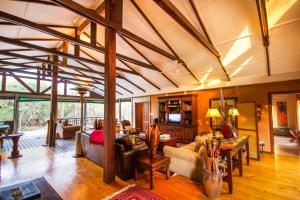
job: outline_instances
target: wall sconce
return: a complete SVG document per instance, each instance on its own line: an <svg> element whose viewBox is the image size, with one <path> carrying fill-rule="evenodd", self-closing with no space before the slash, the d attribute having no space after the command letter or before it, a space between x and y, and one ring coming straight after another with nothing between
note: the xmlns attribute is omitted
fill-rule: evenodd
<svg viewBox="0 0 300 200"><path fill-rule="evenodd" d="M261 119L262 111L262 106L261 105L257 105L256 107L256 111L257 121L258 123Z"/></svg>

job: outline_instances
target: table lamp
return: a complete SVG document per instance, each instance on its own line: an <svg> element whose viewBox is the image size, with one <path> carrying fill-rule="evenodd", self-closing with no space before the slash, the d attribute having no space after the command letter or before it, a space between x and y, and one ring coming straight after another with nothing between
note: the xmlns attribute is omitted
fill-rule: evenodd
<svg viewBox="0 0 300 200"><path fill-rule="evenodd" d="M213 131L213 135L215 135L215 131L213 127L213 121L216 117L217 118L221 117L221 115L219 111L217 111L219 110L215 108L211 108L207 110L206 116L207 118L211 118L210 124L211 128Z"/></svg>
<svg viewBox="0 0 300 200"><path fill-rule="evenodd" d="M234 130L236 127L236 118L235 120L236 116L239 116L239 112L238 112L237 108L233 108L235 107L231 108L230 108L228 112L228 114L231 118L233 124Z"/></svg>

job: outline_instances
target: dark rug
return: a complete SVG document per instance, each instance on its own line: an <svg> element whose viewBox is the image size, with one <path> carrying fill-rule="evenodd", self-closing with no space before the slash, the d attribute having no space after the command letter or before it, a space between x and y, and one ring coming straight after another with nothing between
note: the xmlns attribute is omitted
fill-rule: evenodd
<svg viewBox="0 0 300 200"><path fill-rule="evenodd" d="M34 200L63 200L46 180L44 177L40 177L42 178L39 178L27 181L12 185L0 188L0 193L5 190L14 188L20 186L21 184L33 182L41 193L41 196L37 198L34 198ZM0 197L1 200L3 199ZM3 200L7 200L5 199L4 199Z"/></svg>
<svg viewBox="0 0 300 200"><path fill-rule="evenodd" d="M124 188L117 192L116 192L110 196L105 198L104 200L164 200L164 198L157 195L148 190L145 189L140 186L135 185L131 185Z"/></svg>

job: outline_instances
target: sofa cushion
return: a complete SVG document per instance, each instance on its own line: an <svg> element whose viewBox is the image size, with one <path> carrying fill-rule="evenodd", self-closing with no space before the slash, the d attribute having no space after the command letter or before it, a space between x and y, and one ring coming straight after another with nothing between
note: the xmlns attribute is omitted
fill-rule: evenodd
<svg viewBox="0 0 300 200"><path fill-rule="evenodd" d="M99 144L103 145L104 143L104 130L94 130L91 134L89 140L90 144Z"/></svg>
<svg viewBox="0 0 300 200"><path fill-rule="evenodd" d="M119 144L122 144L126 150L131 150L133 146L133 144L130 139L129 136L124 136L116 138L116 141L115 142Z"/></svg>

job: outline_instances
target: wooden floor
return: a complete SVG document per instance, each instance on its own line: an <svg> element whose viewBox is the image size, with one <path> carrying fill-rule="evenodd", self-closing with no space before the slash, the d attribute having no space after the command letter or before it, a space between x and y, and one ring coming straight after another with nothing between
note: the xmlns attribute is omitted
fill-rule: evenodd
<svg viewBox="0 0 300 200"><path fill-rule="evenodd" d="M28 149L22 151L23 157L12 161L7 159L7 153L1 153L2 157L1 178L0 186L8 185L33 178L44 176L63 199L101 199L109 195L130 184L137 183L148 189L147 176L141 177L136 183L132 180L125 182L118 179L112 185L107 185L102 182L102 176L103 172L101 168L84 158L73 159L72 152L56 154L50 150L43 147L38 149ZM300 199L300 157L284 156L274 156L269 154L265 154L260 161L251 161L250 166L244 165L244 177L238 177L238 172L234 172L234 190L232 195L228 194L227 186L224 182L222 193L220 199L245 199L249 200L254 199L274 200L281 199ZM166 198L171 200L176 199L207 199L203 193L203 189L200 183L192 181L180 176L171 177L169 180L165 180L165 176L159 172L155 174L154 182L155 186L153 192Z"/></svg>

